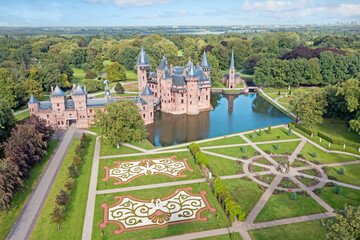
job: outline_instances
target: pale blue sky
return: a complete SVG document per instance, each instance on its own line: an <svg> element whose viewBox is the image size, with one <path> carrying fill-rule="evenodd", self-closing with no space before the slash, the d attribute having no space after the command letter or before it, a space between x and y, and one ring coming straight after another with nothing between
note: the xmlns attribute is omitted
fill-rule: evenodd
<svg viewBox="0 0 360 240"><path fill-rule="evenodd" d="M355 21L360 24L360 0L255 0L224 0L220 1L210 0L111 0L0 0L0 26L146 26L169 25L245 25L268 24L322 24Z"/></svg>

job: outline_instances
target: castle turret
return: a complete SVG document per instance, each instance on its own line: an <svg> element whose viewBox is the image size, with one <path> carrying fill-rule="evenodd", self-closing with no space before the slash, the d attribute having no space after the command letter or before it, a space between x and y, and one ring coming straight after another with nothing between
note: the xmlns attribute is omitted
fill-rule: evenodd
<svg viewBox="0 0 360 240"><path fill-rule="evenodd" d="M194 66L192 62L190 62L189 64L188 62L189 68L189 70L185 78L185 79L187 86L187 102L188 100L187 109L187 113L190 114L197 114L199 113L198 104L199 99L198 98L198 92L199 90L198 85L199 77L196 72Z"/></svg>
<svg viewBox="0 0 360 240"><path fill-rule="evenodd" d="M135 67L138 73L138 84L139 92L142 92L145 87L147 83L148 76L152 66L151 65L149 61L146 53L142 45L138 60Z"/></svg>
<svg viewBox="0 0 360 240"><path fill-rule="evenodd" d="M39 106L40 104L38 100L32 95L31 96L28 102L28 106L30 115L37 114L39 113Z"/></svg>
<svg viewBox="0 0 360 240"><path fill-rule="evenodd" d="M66 111L66 95L57 85L55 89L51 94L50 97L52 108L52 112L54 116L55 122L57 123L56 126L60 128L65 128L66 126L65 109Z"/></svg>
<svg viewBox="0 0 360 240"><path fill-rule="evenodd" d="M232 51L231 61L230 63L229 76L229 80L227 86L229 88L233 88L237 87L235 85L235 73L234 56L234 52Z"/></svg>
<svg viewBox="0 0 360 240"><path fill-rule="evenodd" d="M205 50L204 51L201 62L200 61L200 66L204 73L206 74L207 78L210 78L210 73L212 69L212 68L209 63L207 57Z"/></svg>
<svg viewBox="0 0 360 240"><path fill-rule="evenodd" d="M85 128L88 126L87 107L87 92L79 85L78 84L76 88L72 93L72 100L74 102L74 106L77 111L77 115L76 117L71 115L71 118L69 115L69 120L77 119L77 127L81 128ZM67 100L67 101L71 101L71 100Z"/></svg>

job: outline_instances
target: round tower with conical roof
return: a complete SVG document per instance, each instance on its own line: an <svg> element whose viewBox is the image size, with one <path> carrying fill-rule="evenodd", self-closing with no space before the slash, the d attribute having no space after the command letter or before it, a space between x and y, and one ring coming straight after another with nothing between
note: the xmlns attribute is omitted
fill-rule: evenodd
<svg viewBox="0 0 360 240"><path fill-rule="evenodd" d="M152 66L149 61L146 53L142 45L140 53L135 67L137 71L138 75L138 86L139 92L142 92L147 84L148 76Z"/></svg>

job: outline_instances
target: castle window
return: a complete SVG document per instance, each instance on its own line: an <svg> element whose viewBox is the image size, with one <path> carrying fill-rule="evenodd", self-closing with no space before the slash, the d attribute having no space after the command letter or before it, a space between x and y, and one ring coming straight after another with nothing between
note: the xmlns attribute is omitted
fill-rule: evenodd
<svg viewBox="0 0 360 240"><path fill-rule="evenodd" d="M49 118L49 115L47 115L47 118Z"/></svg>
<svg viewBox="0 0 360 240"><path fill-rule="evenodd" d="M192 96L193 95L190 95L190 99Z"/></svg>
<svg viewBox="0 0 360 240"><path fill-rule="evenodd" d="M59 103L57 103L57 107L59 107Z"/></svg>
<svg viewBox="0 0 360 240"><path fill-rule="evenodd" d="M181 97L184 97L184 95L185 94L181 93Z"/></svg>
<svg viewBox="0 0 360 240"><path fill-rule="evenodd" d="M206 100L208 100L208 95L206 95Z"/></svg>
<svg viewBox="0 0 360 240"><path fill-rule="evenodd" d="M60 125L60 121L58 121L58 125Z"/></svg>
<svg viewBox="0 0 360 240"><path fill-rule="evenodd" d="M61 125L64 125L63 121L61 121Z"/></svg>
<svg viewBox="0 0 360 240"><path fill-rule="evenodd" d="M72 114L69 114L70 118L72 117Z"/></svg>
<svg viewBox="0 0 360 240"><path fill-rule="evenodd" d="M143 110L145 110L145 106L144 105Z"/></svg>
<svg viewBox="0 0 360 240"><path fill-rule="evenodd" d="M150 112L150 117L152 117L152 112Z"/></svg>
<svg viewBox="0 0 360 240"><path fill-rule="evenodd" d="M58 112L60 112L60 109L58 109Z"/></svg>
<svg viewBox="0 0 360 240"><path fill-rule="evenodd" d="M92 113L92 109L90 109L89 112Z"/></svg>
<svg viewBox="0 0 360 240"><path fill-rule="evenodd" d="M147 115L143 114L143 118L145 118L145 116Z"/></svg>
<svg viewBox="0 0 360 240"><path fill-rule="evenodd" d="M182 105L184 102L184 100L182 98L181 101Z"/></svg>
<svg viewBox="0 0 360 240"><path fill-rule="evenodd" d="M199 102L200 100L200 95L198 98Z"/></svg>
<svg viewBox="0 0 360 240"><path fill-rule="evenodd" d="M192 101L190 101L190 106L192 103Z"/></svg>

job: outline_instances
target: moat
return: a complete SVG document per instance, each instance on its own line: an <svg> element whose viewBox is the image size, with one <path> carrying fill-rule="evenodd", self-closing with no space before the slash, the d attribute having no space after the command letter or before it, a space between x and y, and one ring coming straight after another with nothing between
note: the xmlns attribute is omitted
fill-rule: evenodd
<svg viewBox="0 0 360 240"><path fill-rule="evenodd" d="M202 112L198 115L173 115L160 112L156 112L155 116L154 123L148 126L148 140L156 147L173 145L202 139L215 137L244 131L266 127L270 124L275 125L287 123L293 120L287 116L259 95L255 94L226 95L220 94L211 94L211 104L215 110Z"/></svg>

